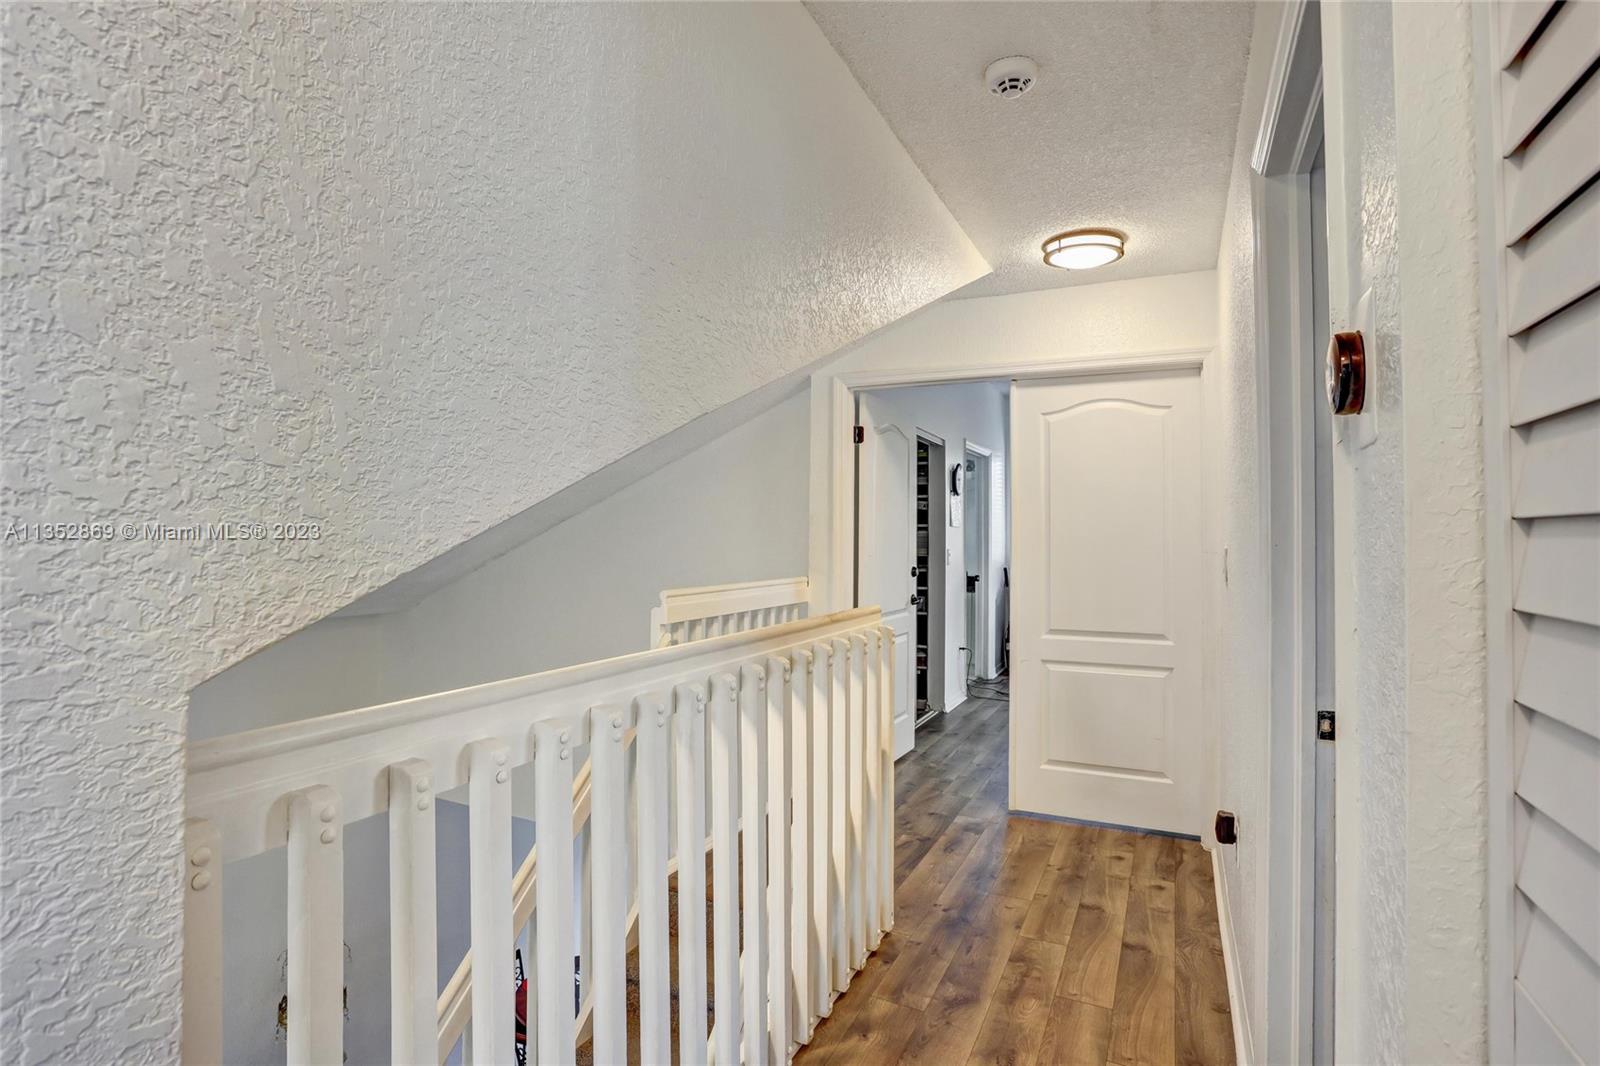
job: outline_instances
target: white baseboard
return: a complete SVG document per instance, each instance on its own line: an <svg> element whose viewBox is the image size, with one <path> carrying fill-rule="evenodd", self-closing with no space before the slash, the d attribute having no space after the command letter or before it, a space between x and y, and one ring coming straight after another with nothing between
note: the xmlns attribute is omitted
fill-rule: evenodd
<svg viewBox="0 0 1600 1066"><path fill-rule="evenodd" d="M1236 943L1227 882L1219 851L1214 849L1211 853L1217 908L1229 997L1237 1066L1252 1066L1254 1059L1252 1034L1246 997L1238 964L1238 947Z"/></svg>

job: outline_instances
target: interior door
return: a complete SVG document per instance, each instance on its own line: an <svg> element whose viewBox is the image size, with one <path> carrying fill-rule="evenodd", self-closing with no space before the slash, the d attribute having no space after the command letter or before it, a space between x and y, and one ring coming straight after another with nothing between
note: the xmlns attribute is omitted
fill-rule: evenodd
<svg viewBox="0 0 1600 1066"><path fill-rule="evenodd" d="M857 420L863 431L858 453L858 560L857 604L880 606L885 624L894 631L895 661L894 755L896 759L914 748L913 679L914 582L913 569L914 438L865 393L857 399Z"/></svg>
<svg viewBox="0 0 1600 1066"><path fill-rule="evenodd" d="M1199 375L1185 372L1018 383L1012 390L1013 462L1013 701L1011 711L1011 807L1051 816L1198 835L1203 827L1200 647Z"/></svg>

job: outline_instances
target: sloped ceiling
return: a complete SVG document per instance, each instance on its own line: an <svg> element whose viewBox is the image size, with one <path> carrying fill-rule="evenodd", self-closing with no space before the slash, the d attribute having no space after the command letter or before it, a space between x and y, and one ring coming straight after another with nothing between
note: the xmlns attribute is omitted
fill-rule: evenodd
<svg viewBox="0 0 1600 1066"><path fill-rule="evenodd" d="M785 375L985 273L985 264L806 12L797 5L390 4L4 6L4 313L4 507L18 521L109 522L112 529L247 522L248 539L200 543L118 535L107 542L6 545L4 807L30 816L8 820L7 925L37 932L6 949L7 972L90 973L109 990L62 1027L52 988L16 981L0 1026L24 1060L104 1061L177 1059L179 900L171 889L182 816L185 692L204 677L534 505L654 439Z"/></svg>
<svg viewBox="0 0 1600 1066"><path fill-rule="evenodd" d="M962 297L1211 269L1216 260L1252 23L1249 3L1175 2L909 3L903 2L810 2L808 9L995 271L961 292ZM1044 266L1039 244L1053 233L1084 226L1110 226L1129 234L1127 258L1116 265L1088 272L1068 272ZM990 61L1017 53L1034 58L1040 73L1032 91L1009 101L988 93L981 76Z"/></svg>

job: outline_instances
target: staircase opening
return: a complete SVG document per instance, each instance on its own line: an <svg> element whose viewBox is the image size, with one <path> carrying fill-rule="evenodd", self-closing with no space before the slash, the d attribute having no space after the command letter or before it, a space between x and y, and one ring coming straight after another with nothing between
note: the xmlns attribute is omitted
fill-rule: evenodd
<svg viewBox="0 0 1600 1066"><path fill-rule="evenodd" d="M636 626L647 651L193 742L189 752L188 880L185 891L185 1058L192 1061L272 1060L493 1062L585 1059L595 1061L783 1061L801 1046L892 925L891 647L873 608L809 617L809 583L802 578L669 590Z"/></svg>

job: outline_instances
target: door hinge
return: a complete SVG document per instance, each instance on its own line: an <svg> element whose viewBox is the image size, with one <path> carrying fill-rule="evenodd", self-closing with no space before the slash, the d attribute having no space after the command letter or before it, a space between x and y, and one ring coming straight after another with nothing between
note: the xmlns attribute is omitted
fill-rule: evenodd
<svg viewBox="0 0 1600 1066"><path fill-rule="evenodd" d="M853 426L853 443L859 445L864 443L865 436L864 427L860 425Z"/></svg>
<svg viewBox="0 0 1600 1066"><path fill-rule="evenodd" d="M1317 740L1333 741L1336 739L1336 731L1335 712L1331 710L1319 710L1317 714Z"/></svg>

